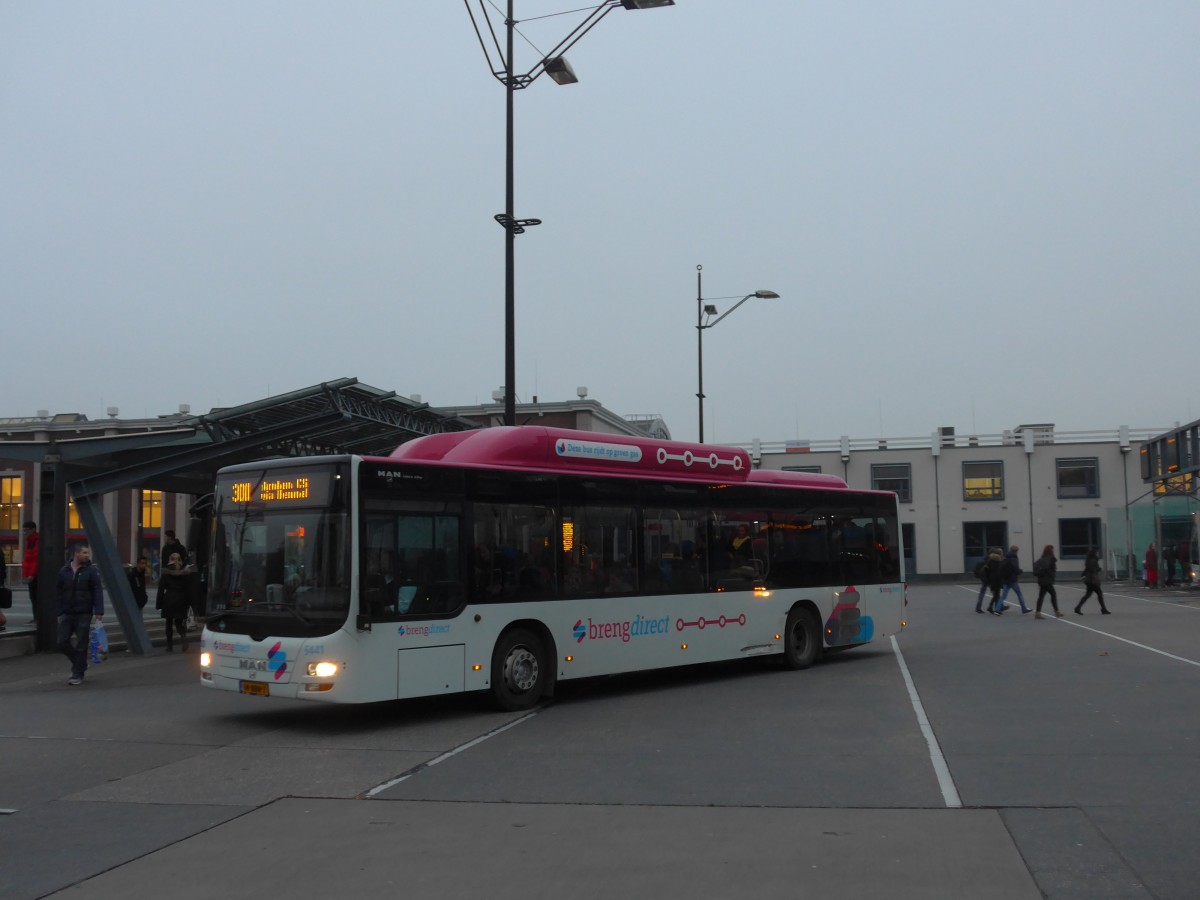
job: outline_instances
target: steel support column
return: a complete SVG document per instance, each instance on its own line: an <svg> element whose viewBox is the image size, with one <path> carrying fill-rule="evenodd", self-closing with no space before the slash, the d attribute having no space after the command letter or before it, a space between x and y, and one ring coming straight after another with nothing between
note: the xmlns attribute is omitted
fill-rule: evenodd
<svg viewBox="0 0 1200 900"><path fill-rule="evenodd" d="M93 563L99 568L106 594L128 641L130 651L139 655L148 655L154 651L144 624L141 611L136 605L129 582L119 558L119 551L103 512L102 503L103 495L91 494L82 494L74 497L76 509L82 521L92 550Z"/></svg>
<svg viewBox="0 0 1200 900"><path fill-rule="evenodd" d="M30 598L33 605L37 631L35 647L39 651L54 651L57 645L56 590L57 575L65 561L64 536L66 532L67 491L65 474L56 449L52 446L41 464L39 484L39 545L37 579L37 598Z"/></svg>

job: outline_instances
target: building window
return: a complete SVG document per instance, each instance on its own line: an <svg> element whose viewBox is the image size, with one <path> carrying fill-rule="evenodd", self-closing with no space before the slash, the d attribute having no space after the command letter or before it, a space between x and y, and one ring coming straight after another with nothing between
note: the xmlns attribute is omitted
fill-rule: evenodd
<svg viewBox="0 0 1200 900"><path fill-rule="evenodd" d="M816 474L821 474L823 468L819 465L808 465L806 466L783 466L782 471Z"/></svg>
<svg viewBox="0 0 1200 900"><path fill-rule="evenodd" d="M1101 519L1097 518L1085 519L1059 519L1059 555L1061 559L1083 559L1089 549L1100 550Z"/></svg>
<svg viewBox="0 0 1200 900"><path fill-rule="evenodd" d="M7 476L0 479L0 530L9 531L18 531L21 526L20 520L23 492L22 478L18 476Z"/></svg>
<svg viewBox="0 0 1200 900"><path fill-rule="evenodd" d="M962 462L963 480L963 500L1004 500L1003 477L1003 461L990 461L988 462Z"/></svg>
<svg viewBox="0 0 1200 900"><path fill-rule="evenodd" d="M1064 458L1056 460L1057 476L1057 495L1059 499L1080 498L1099 498L1098 475L1098 458Z"/></svg>
<svg viewBox="0 0 1200 900"><path fill-rule="evenodd" d="M900 503L911 503L911 464L872 464L871 470L872 489L895 492Z"/></svg>
<svg viewBox="0 0 1200 900"><path fill-rule="evenodd" d="M82 532L84 528L82 521L74 500L69 498L68 501L68 529L73 532Z"/></svg>
<svg viewBox="0 0 1200 900"><path fill-rule="evenodd" d="M158 529L162 526L163 491L141 490L141 510L142 514L141 523L143 529Z"/></svg>

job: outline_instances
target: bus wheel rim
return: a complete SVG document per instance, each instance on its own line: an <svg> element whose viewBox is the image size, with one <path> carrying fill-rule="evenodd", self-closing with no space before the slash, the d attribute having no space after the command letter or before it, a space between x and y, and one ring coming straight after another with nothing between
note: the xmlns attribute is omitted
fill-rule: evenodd
<svg viewBox="0 0 1200 900"><path fill-rule="evenodd" d="M793 651L799 654L805 649L807 634L805 630L803 620L801 619L794 624L791 634L791 640Z"/></svg>
<svg viewBox="0 0 1200 900"><path fill-rule="evenodd" d="M504 672L506 683L516 690L523 692L530 690L537 683L538 675L538 663L536 657L527 649L523 647L517 647L511 652L506 660Z"/></svg>

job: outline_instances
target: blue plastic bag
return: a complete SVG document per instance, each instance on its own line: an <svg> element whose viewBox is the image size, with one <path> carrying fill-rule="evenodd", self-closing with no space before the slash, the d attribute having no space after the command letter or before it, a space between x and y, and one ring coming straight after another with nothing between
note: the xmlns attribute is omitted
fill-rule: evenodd
<svg viewBox="0 0 1200 900"><path fill-rule="evenodd" d="M106 660L108 656L109 644L106 630L103 622L96 621L91 625L89 647L91 662L100 663Z"/></svg>

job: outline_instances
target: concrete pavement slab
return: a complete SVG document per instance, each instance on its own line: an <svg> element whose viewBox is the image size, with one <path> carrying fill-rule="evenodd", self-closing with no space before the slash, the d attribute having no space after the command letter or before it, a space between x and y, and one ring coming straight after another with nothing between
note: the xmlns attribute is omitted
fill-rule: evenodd
<svg viewBox="0 0 1200 900"><path fill-rule="evenodd" d="M87 879L175 843L246 812L246 807L207 807L166 804L145 804L57 802L20 810L16 814L0 817L0 896L7 900L33 900L82 881L81 896L90 895ZM196 859L191 859L155 889L155 895L166 889L173 895L181 874L195 870Z"/></svg>
<svg viewBox="0 0 1200 900"><path fill-rule="evenodd" d="M731 896L853 898L886 896L895 900L1042 900L998 813L986 810L886 810L584 806L290 799L277 802L76 885L69 896L107 898L168 889L174 900L211 900L211 896L402 896L408 900L474 896L498 900L528 900L530 896L589 898L727 898ZM208 877L179 878L201 860L209 861Z"/></svg>

